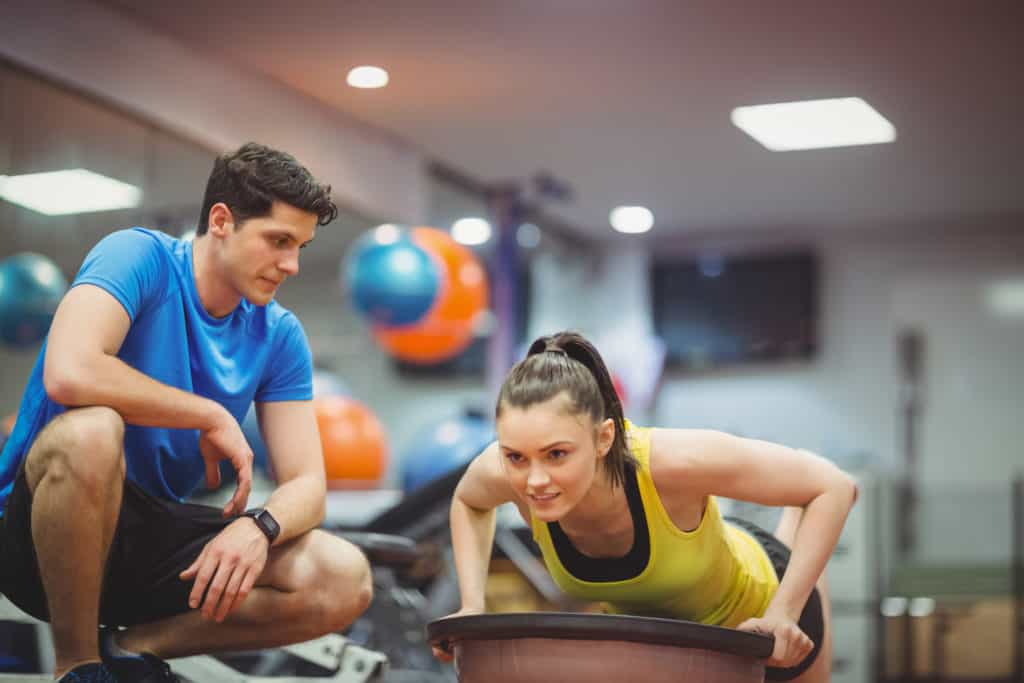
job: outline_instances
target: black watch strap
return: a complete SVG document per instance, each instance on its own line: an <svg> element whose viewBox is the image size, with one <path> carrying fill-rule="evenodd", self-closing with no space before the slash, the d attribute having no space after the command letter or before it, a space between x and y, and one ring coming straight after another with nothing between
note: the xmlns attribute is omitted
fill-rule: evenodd
<svg viewBox="0 0 1024 683"><path fill-rule="evenodd" d="M264 533L264 534L272 545L280 533L280 526L269 511L264 508L257 508L246 511L243 515L253 519L258 528Z"/></svg>

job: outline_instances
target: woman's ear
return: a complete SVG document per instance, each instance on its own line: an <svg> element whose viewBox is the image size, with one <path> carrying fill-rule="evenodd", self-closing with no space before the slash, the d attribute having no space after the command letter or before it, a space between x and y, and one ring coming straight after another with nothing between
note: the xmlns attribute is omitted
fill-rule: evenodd
<svg viewBox="0 0 1024 683"><path fill-rule="evenodd" d="M596 438L597 450L599 457L606 457L611 448L615 438L615 424L612 418L607 418L602 422L598 424Z"/></svg>

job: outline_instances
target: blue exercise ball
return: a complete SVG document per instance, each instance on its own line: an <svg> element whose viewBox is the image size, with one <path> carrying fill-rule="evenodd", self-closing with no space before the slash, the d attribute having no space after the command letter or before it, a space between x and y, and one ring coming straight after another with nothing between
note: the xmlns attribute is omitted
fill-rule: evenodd
<svg viewBox="0 0 1024 683"><path fill-rule="evenodd" d="M442 287L442 268L426 250L409 238L409 231L392 226L383 226L365 234L357 240L343 264L345 285L357 311L368 318L373 324L394 327L411 325L421 320L434 304Z"/></svg>
<svg viewBox="0 0 1024 683"><path fill-rule="evenodd" d="M419 430L413 437L412 444L404 453L401 462L403 490L408 493L437 479L466 464L484 450L495 438L495 432L492 424L477 413L467 413L460 416L448 418Z"/></svg>
<svg viewBox="0 0 1024 683"><path fill-rule="evenodd" d="M17 347L29 346L42 340L46 335L57 307L68 288L68 281L55 263L45 256L33 253L22 253L0 261L0 340L9 345Z"/></svg>

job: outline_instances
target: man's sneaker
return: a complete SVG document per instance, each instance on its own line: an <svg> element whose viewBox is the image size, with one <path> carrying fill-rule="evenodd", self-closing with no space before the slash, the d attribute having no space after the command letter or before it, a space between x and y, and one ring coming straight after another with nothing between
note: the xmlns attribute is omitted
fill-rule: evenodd
<svg viewBox="0 0 1024 683"><path fill-rule="evenodd" d="M103 664L96 662L81 665L74 668L59 679L58 683L118 683L111 672Z"/></svg>
<svg viewBox="0 0 1024 683"><path fill-rule="evenodd" d="M163 660L149 653L144 653L136 657L128 658L120 658L115 662L107 663L109 670L115 674L118 683L183 683L181 679L173 673L169 664Z"/></svg>
<svg viewBox="0 0 1024 683"><path fill-rule="evenodd" d="M143 653L139 654L121 649L114 640L116 629L102 627L100 631L100 651L104 664L115 676L118 683L182 683L181 679L172 672L170 666L163 660L150 653Z"/></svg>

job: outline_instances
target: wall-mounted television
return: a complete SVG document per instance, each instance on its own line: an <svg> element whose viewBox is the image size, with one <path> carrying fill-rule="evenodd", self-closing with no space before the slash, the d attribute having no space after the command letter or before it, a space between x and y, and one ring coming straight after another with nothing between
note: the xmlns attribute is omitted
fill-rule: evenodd
<svg viewBox="0 0 1024 683"><path fill-rule="evenodd" d="M778 253L734 256L709 254L681 259L655 258L651 271L651 290L655 331L665 342L667 349L666 363L669 367L702 369L753 362L810 359L818 349L818 311L819 269L817 256L810 249Z"/></svg>

